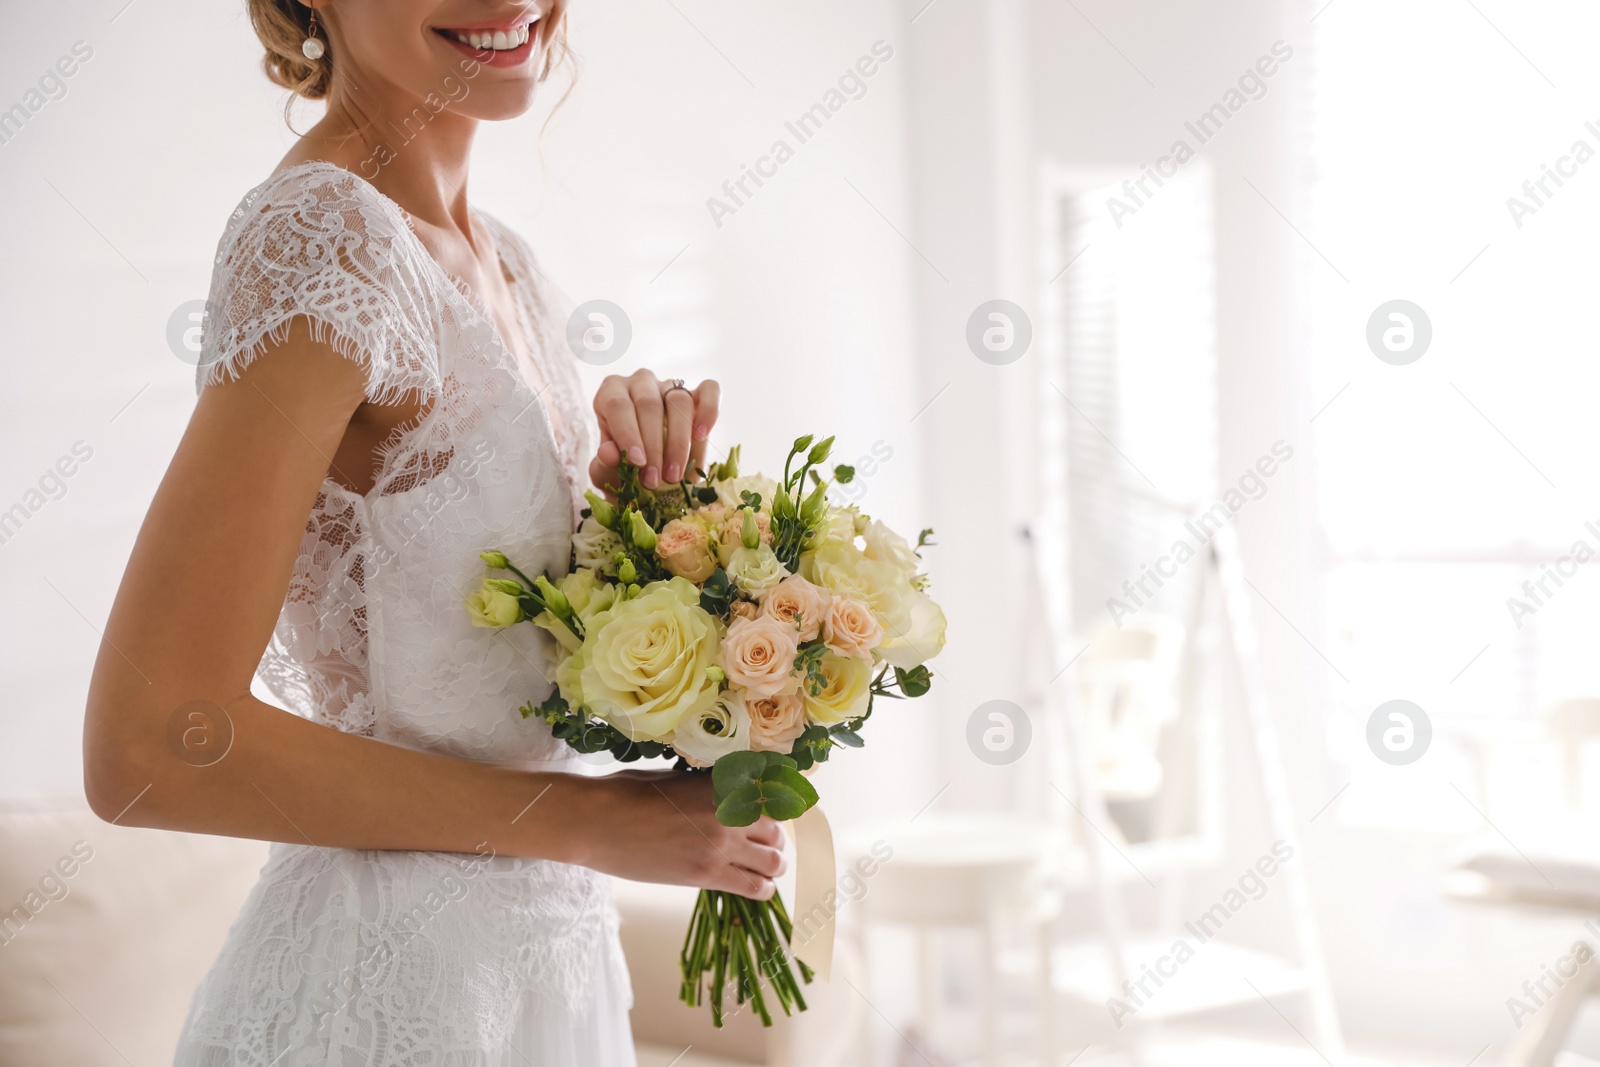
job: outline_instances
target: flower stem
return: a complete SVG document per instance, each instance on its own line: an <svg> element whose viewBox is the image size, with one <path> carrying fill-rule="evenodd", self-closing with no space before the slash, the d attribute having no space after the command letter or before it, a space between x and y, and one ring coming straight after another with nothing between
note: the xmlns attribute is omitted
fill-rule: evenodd
<svg viewBox="0 0 1600 1067"><path fill-rule="evenodd" d="M736 1004L750 1003L766 1027L772 1025L772 1016L762 984L764 978L786 1016L807 1007L792 967L787 944L793 926L778 895L763 903L725 892L703 891L698 896L680 956L682 980L679 1000L691 1007L699 1007L709 980L713 1026L723 1026L725 989L731 980ZM806 965L795 959L804 982L810 983L815 975Z"/></svg>

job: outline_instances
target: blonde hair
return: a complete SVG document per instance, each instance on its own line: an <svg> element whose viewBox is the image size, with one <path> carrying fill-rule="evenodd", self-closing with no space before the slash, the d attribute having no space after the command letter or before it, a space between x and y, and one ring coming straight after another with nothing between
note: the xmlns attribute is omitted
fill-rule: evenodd
<svg viewBox="0 0 1600 1067"><path fill-rule="evenodd" d="M320 100L326 97L332 82L334 53L325 26L319 21L317 34L325 46L323 53L317 60L308 59L300 49L311 32L312 10L298 0L245 0L251 23L266 51L262 68L272 82L307 100ZM546 43L543 69L538 74L542 82L559 66L570 64L574 58L567 39L567 21L564 10Z"/></svg>

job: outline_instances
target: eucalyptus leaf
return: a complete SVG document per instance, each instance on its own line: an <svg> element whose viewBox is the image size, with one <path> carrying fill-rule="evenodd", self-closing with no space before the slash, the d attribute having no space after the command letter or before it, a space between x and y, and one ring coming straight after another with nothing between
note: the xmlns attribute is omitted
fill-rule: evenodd
<svg viewBox="0 0 1600 1067"><path fill-rule="evenodd" d="M744 786L760 780L768 765L766 752L738 751L725 754L715 761L712 770L714 802L720 805L723 799Z"/></svg>
<svg viewBox="0 0 1600 1067"><path fill-rule="evenodd" d="M898 683L903 694L908 697L918 697L927 693L931 687L931 675L926 665L919 665L908 670L896 667L895 672Z"/></svg>
<svg viewBox="0 0 1600 1067"><path fill-rule="evenodd" d="M748 826L757 821L763 813L763 797L761 784L751 781L739 786L724 796L717 804L716 813L719 821L726 826Z"/></svg>
<svg viewBox="0 0 1600 1067"><path fill-rule="evenodd" d="M808 808L818 802L818 794L809 781L794 768L785 766L769 767L762 780L763 792L771 785L782 786L796 793Z"/></svg>

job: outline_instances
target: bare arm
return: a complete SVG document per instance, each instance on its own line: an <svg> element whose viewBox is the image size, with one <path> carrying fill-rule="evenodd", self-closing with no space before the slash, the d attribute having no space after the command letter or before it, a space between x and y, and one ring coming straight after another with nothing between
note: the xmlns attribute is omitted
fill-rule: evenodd
<svg viewBox="0 0 1600 1067"><path fill-rule="evenodd" d="M557 859L643 880L688 884L766 897L781 866L779 830L769 822L737 831L716 823L704 775L626 774L604 779L517 770L420 752L325 728L256 700L249 693L250 678L270 637L316 493L365 390L362 368L317 342L299 320L289 338L247 368L239 379L205 389L140 531L109 618L90 687L85 728L85 782L89 803L100 817L126 824L331 847L496 853ZM169 721L193 701L222 708L233 728L228 754L210 766L197 766L168 744Z"/></svg>

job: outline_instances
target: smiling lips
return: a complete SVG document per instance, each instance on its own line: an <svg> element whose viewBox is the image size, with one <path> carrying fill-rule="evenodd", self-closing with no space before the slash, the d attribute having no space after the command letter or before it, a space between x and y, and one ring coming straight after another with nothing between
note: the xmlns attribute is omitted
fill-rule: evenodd
<svg viewBox="0 0 1600 1067"><path fill-rule="evenodd" d="M516 66L527 60L533 49L537 17L511 25L485 26L462 28L436 28L434 32L459 51L484 64L499 67Z"/></svg>

